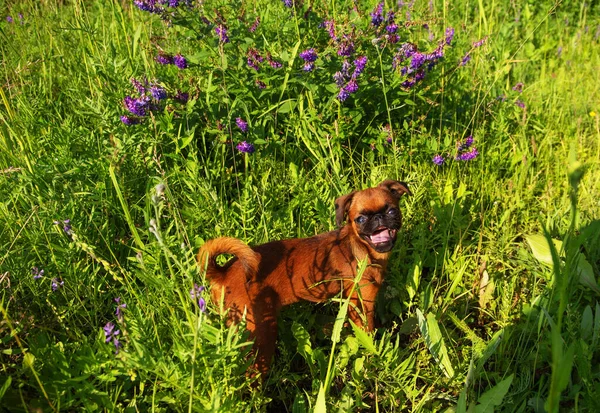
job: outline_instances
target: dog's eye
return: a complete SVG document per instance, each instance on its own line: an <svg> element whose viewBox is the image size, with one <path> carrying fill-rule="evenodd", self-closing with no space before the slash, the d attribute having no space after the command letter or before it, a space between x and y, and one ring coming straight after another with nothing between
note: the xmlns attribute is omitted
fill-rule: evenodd
<svg viewBox="0 0 600 413"><path fill-rule="evenodd" d="M394 208L390 208L387 212L387 214L392 215L397 215L398 213L398 209Z"/></svg>
<svg viewBox="0 0 600 413"><path fill-rule="evenodd" d="M366 217L362 216L358 216L355 220L356 223L358 224L362 224L366 221Z"/></svg>

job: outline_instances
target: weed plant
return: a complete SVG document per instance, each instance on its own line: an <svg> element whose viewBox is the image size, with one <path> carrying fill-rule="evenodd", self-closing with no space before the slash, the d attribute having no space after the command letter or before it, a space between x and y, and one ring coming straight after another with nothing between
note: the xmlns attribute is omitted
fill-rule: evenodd
<svg viewBox="0 0 600 413"><path fill-rule="evenodd" d="M600 53L600 7L597 2L441 1L194 1L0 1L0 387L0 411L294 411L598 412L600 408L600 177ZM262 387L245 375L251 345L243 325L227 327L220 303L211 301L194 255L205 240L226 234L253 244L279 239L310 236L334 228L333 199L350 191L374 185L387 178L407 181L414 195L403 203L404 222L376 308L382 327L371 335L346 324L347 303L339 298L324 304L297 304L281 314L277 355Z"/></svg>

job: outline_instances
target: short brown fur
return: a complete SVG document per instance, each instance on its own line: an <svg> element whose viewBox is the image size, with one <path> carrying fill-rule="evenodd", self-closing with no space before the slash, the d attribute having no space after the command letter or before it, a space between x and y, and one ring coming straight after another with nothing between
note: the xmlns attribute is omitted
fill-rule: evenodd
<svg viewBox="0 0 600 413"><path fill-rule="evenodd" d="M303 300L321 302L341 294L346 299L350 293L359 260L367 258L369 265L351 297L349 316L353 322L369 331L373 329L375 299L383 280L388 258L401 222L401 214L398 208L399 198L406 193L410 194L407 185L401 182L387 180L376 187L348 194L336 199L336 220L340 229L308 238L283 240L252 247L235 238L223 237L206 242L199 252L197 259L202 269L206 268L206 277L212 285L211 292L214 301L219 302L223 296L230 322L238 323L245 313L248 330L255 339L254 348L256 359L254 368L263 375L267 372L276 347L277 317L281 307ZM214 260L221 254L231 254L236 256L221 268Z"/></svg>

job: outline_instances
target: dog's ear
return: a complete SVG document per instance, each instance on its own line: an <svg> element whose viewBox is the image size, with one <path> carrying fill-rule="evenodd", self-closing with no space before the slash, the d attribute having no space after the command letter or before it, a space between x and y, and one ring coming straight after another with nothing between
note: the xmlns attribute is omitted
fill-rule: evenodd
<svg viewBox="0 0 600 413"><path fill-rule="evenodd" d="M398 199L405 194L412 195L411 191L408 189L408 185L406 183L393 180L386 180L378 186L385 188L392 193L392 195Z"/></svg>
<svg viewBox="0 0 600 413"><path fill-rule="evenodd" d="M346 217L348 211L350 207L355 192L354 191L346 195L340 197L336 199L335 203L336 219L336 223L338 227L341 227Z"/></svg>

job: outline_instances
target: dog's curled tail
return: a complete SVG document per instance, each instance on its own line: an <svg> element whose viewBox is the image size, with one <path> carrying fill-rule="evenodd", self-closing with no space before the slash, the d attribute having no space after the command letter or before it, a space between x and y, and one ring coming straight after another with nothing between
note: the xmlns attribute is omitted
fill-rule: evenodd
<svg viewBox="0 0 600 413"><path fill-rule="evenodd" d="M197 257L197 261L200 266L201 270L206 269L206 277L209 281L226 274L225 268L218 265L215 259L222 254L230 254L236 256L243 266L248 278L257 273L260 259L259 254L254 251L246 244L236 238L228 237L220 237L206 242L199 251Z"/></svg>

